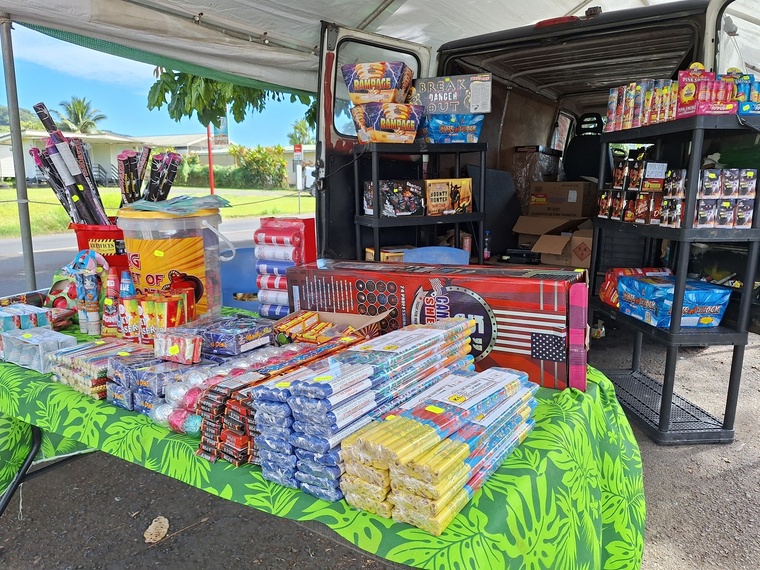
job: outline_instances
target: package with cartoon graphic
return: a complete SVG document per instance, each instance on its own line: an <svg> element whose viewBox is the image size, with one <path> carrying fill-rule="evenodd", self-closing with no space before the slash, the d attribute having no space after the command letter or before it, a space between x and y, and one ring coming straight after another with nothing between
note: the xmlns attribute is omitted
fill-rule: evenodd
<svg viewBox="0 0 760 570"><path fill-rule="evenodd" d="M670 326L675 282L675 276L655 275L644 277L639 277L620 275L618 279L618 293L621 312L652 325L665 328ZM698 280L687 279L685 287L681 325L685 327L715 327L719 325L729 300L731 292L729 288L712 285Z"/></svg>
<svg viewBox="0 0 760 570"><path fill-rule="evenodd" d="M353 106L350 111L356 127L359 143L414 143L424 110L423 106L398 103L378 103L374 102Z"/></svg>
<svg viewBox="0 0 760 570"><path fill-rule="evenodd" d="M341 66L342 75L349 92L350 101L355 105L374 102L383 103L405 103L412 85L413 75L412 69L402 62L377 62L346 64Z"/></svg>
<svg viewBox="0 0 760 570"><path fill-rule="evenodd" d="M124 230L125 242L131 274L137 295L183 289L190 289L194 297L196 315L220 314L222 302L221 289L221 265L218 226L222 221L217 209L200 210L193 215L182 216L150 211L142 211L126 207L119 210L118 226Z"/></svg>

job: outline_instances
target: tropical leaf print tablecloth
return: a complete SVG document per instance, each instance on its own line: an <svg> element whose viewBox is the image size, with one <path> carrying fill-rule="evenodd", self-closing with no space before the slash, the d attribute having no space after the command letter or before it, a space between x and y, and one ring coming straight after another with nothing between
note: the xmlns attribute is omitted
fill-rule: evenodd
<svg viewBox="0 0 760 570"><path fill-rule="evenodd" d="M602 567L611 570L637 569L641 566L645 512L641 457L631 429L615 397L612 383L599 372L589 367L587 392L540 389L537 394L536 427L528 438L507 460L440 537L354 509L343 502L329 503L262 479L258 466L235 467L221 460L213 464L194 455L199 441L168 431L143 416L92 399L35 372L0 363L0 490L7 486L29 450L31 423L45 431L42 454L48 458L93 447L217 495L281 517L321 522L358 547L392 561L429 569L471 568L476 569L505 568L594 570Z"/></svg>

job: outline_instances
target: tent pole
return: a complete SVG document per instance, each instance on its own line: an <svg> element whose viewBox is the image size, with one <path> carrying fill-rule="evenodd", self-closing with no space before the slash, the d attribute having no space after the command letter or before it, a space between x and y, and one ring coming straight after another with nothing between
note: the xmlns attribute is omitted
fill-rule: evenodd
<svg viewBox="0 0 760 570"><path fill-rule="evenodd" d="M33 248L26 181L24 151L22 142L14 59L11 37L11 26L12 22L8 13L0 13L0 45L2 49L3 66L5 79L13 159L16 179L17 204L20 226L22 250L27 287L27 291L33 291L37 289Z"/></svg>

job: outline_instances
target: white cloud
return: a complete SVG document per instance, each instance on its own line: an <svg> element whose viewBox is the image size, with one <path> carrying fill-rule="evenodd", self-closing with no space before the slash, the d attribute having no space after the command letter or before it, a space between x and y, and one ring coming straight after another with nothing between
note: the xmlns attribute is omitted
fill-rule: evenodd
<svg viewBox="0 0 760 570"><path fill-rule="evenodd" d="M19 25L15 25L12 36L14 56L16 60L22 60L43 66L57 72L110 85L120 85L129 87L136 92L144 94L155 80L153 76L153 66L114 56L65 42L34 31Z"/></svg>

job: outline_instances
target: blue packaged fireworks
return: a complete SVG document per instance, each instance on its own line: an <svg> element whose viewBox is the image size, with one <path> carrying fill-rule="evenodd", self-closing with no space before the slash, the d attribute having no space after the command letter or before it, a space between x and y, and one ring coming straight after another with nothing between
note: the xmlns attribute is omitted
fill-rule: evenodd
<svg viewBox="0 0 760 570"><path fill-rule="evenodd" d="M670 327L675 281L674 276L653 276L645 277L619 276L618 281L618 290L621 312L657 327ZM681 325L685 327L714 327L720 324L730 297L730 289L691 279L686 279Z"/></svg>
<svg viewBox="0 0 760 570"><path fill-rule="evenodd" d="M439 144L456 143L477 143L485 116L481 114L434 114L425 116L420 126L418 137L422 137L426 142Z"/></svg>

